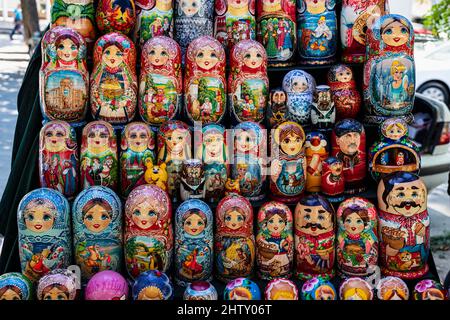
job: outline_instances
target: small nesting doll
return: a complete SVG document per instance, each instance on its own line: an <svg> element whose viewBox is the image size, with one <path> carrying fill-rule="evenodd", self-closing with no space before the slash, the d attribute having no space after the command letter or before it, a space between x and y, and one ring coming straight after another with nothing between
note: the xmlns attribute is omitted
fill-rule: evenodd
<svg viewBox="0 0 450 320"><path fill-rule="evenodd" d="M338 297L334 286L331 282L320 277L314 277L304 283L302 287L302 300L326 300L324 301L333 300L337 300Z"/></svg>
<svg viewBox="0 0 450 320"><path fill-rule="evenodd" d="M378 283L376 288L378 300L409 300L409 291L408 287L404 281L399 278L393 277L386 277L381 279Z"/></svg>
<svg viewBox="0 0 450 320"><path fill-rule="evenodd" d="M255 242L253 232L253 209L249 201L240 195L232 194L222 199L217 207L216 214L216 221L217 229L215 235L215 252L216 276L221 280L226 282L239 277L248 277L252 275L255 258Z"/></svg>
<svg viewBox="0 0 450 320"><path fill-rule="evenodd" d="M183 296L183 300L193 301L212 300L218 300L218 294L215 288L210 282L206 281L195 281L197 282L189 283L184 292Z"/></svg>
<svg viewBox="0 0 450 320"><path fill-rule="evenodd" d="M121 188L121 194L125 199L131 191L136 187L145 184L145 174L148 162L156 163L155 147L156 141L154 132L144 122L133 122L126 125L122 133L120 160Z"/></svg>
<svg viewBox="0 0 450 320"><path fill-rule="evenodd" d="M118 179L118 157L116 136L112 127L109 123L102 121L96 121L88 123L83 129L82 136L81 154L80 159L81 164L80 168L82 189L90 186L99 185L108 187L114 189L117 187Z"/></svg>
<svg viewBox="0 0 450 320"><path fill-rule="evenodd" d="M167 275L157 270L152 270L145 272L138 277L134 283L132 289L132 294L133 300L169 300L173 299L173 293L174 289L172 283Z"/></svg>
<svg viewBox="0 0 450 320"><path fill-rule="evenodd" d="M276 66L284 66L293 64L293 59L297 44L296 21L296 0L262 0L257 2L257 39L266 49L269 63Z"/></svg>
<svg viewBox="0 0 450 320"><path fill-rule="evenodd" d="M182 201L189 199L204 199L205 189L205 180L203 164L201 160L197 159L187 159L183 161L182 168L180 176L180 197Z"/></svg>
<svg viewBox="0 0 450 320"><path fill-rule="evenodd" d="M72 211L72 218L74 237L74 252L76 264L80 266L83 283L90 279L94 274L104 270L110 270L120 272L122 264L123 255L122 242L122 206L119 197L109 188L99 186L95 186L84 190L78 195L73 204Z"/></svg>
<svg viewBox="0 0 450 320"><path fill-rule="evenodd" d="M44 276L40 279L37 288L37 293L36 295L38 300L75 300L76 295L77 291L77 280L75 275L70 271L66 269L56 269Z"/></svg>
<svg viewBox="0 0 450 320"><path fill-rule="evenodd" d="M292 226L293 218L291 211L285 204L276 201L272 201L264 204L259 210L257 219L258 223L258 232L256 238L256 245L257 249L256 256L257 269L258 276L262 279L267 280L280 277L284 277L289 278L292 273L292 269L294 250L294 243Z"/></svg>
<svg viewBox="0 0 450 320"><path fill-rule="evenodd" d="M346 276L358 276L363 277L369 275L377 265L378 259L377 215L377 211L374 205L364 198L353 197L342 202L339 207L337 213L337 219L338 227L336 252L337 250L337 264L340 272Z"/></svg>
<svg viewBox="0 0 450 320"><path fill-rule="evenodd" d="M112 0L99 0L97 4L96 15L96 21L99 31L103 34L114 32L119 32L123 34L129 34L134 28L136 21L136 15L135 0L122 0L118 1Z"/></svg>
<svg viewBox="0 0 450 320"><path fill-rule="evenodd" d="M272 128L281 123L287 120L287 96L285 91L281 88L275 88L270 91L268 107L267 112L267 118L268 128Z"/></svg>
<svg viewBox="0 0 450 320"><path fill-rule="evenodd" d="M90 88L91 113L94 118L107 121L113 124L124 124L131 121L135 116L137 97L137 82L135 66L136 62L136 51L133 42L127 37L119 33L109 33L98 39L94 47L94 66L90 81L91 90Z"/></svg>
<svg viewBox="0 0 450 320"><path fill-rule="evenodd" d="M125 206L125 260L127 269L129 274L132 278L136 278L141 273L148 270L158 270L166 272L171 264L173 244L172 217L172 210L170 198L166 192L157 186L151 185L143 185L133 190L128 197Z"/></svg>
<svg viewBox="0 0 450 320"><path fill-rule="evenodd" d="M343 173L343 162L335 157L329 157L324 161L322 163L321 188L321 192L329 201L333 203L337 203L343 201L344 199L345 183Z"/></svg>
<svg viewBox="0 0 450 320"><path fill-rule="evenodd" d="M64 27L55 27L46 32L42 41L42 62L39 74L39 85L41 110L45 120L63 120L68 122L79 123L84 120L89 101L89 74L86 65L86 45L85 41L81 35L72 29Z"/></svg>
<svg viewBox="0 0 450 320"><path fill-rule="evenodd" d="M279 125L272 131L273 137L271 142L272 146L272 151L271 155L272 159L270 171L270 185L271 197L280 201L288 203L292 203L296 202L305 190L307 167L307 160L304 152L305 134L301 125L291 121L287 121Z"/></svg>
<svg viewBox="0 0 450 320"><path fill-rule="evenodd" d="M299 300L299 295L298 290L294 282L287 279L274 279L267 284L265 291L265 300Z"/></svg>
<svg viewBox="0 0 450 320"><path fill-rule="evenodd" d="M262 157L266 155L266 133L262 125L249 121L238 124L233 130L234 156L234 160L232 166L232 179L239 179L239 184L240 194L252 201L257 201L263 199L265 194L265 186L266 176L264 171L265 169L262 162Z"/></svg>
<svg viewBox="0 0 450 320"><path fill-rule="evenodd" d="M336 110L334 102L332 98L332 93L330 87L326 85L318 85L316 89L313 102L311 108L311 121L314 128L325 129L331 128L334 125L336 117Z"/></svg>
<svg viewBox="0 0 450 320"><path fill-rule="evenodd" d="M364 184L364 180L366 176L366 140L365 131L363 125L357 121L352 119L344 119L337 123L333 129L332 138L332 156L334 156L343 162L343 173L345 181L345 193L352 194L363 192L366 188Z"/></svg>
<svg viewBox="0 0 450 320"><path fill-rule="evenodd" d="M337 49L337 18L335 8L336 0L297 0L297 18L298 40L298 47L301 63L310 65L327 64L334 62Z"/></svg>
<svg viewBox="0 0 450 320"><path fill-rule="evenodd" d="M21 273L13 272L0 275L0 300L31 300L33 296L33 286L29 279Z"/></svg>
<svg viewBox="0 0 450 320"><path fill-rule="evenodd" d="M141 56L141 71L139 81L139 111L141 116L144 121L152 125L156 126L174 118L179 111L182 103L182 88L181 53L179 45L173 39L163 36L159 36L153 38L146 42L143 48Z"/></svg>
<svg viewBox="0 0 450 320"><path fill-rule="evenodd" d="M261 293L258 285L254 282L246 278L238 278L230 282L229 282L224 290L224 300L261 300Z"/></svg>
<svg viewBox="0 0 450 320"><path fill-rule="evenodd" d="M299 123L303 125L309 123L315 88L315 80L311 75L301 70L293 70L285 75L282 86L287 95L287 117L288 119Z"/></svg>
<svg viewBox="0 0 450 320"><path fill-rule="evenodd" d="M18 206L18 212L17 216L19 252L22 273L34 282L38 281L42 276L55 269L68 267L71 263L72 255L71 248L72 242L70 224L70 209L69 204L62 194L57 191L46 188L41 188L32 191L24 196Z"/></svg>
<svg viewBox="0 0 450 320"><path fill-rule="evenodd" d="M341 120L347 118L356 118L361 108L361 96L357 88L352 69L348 66L343 64L338 64L331 67L328 73L328 78L327 82L331 89L332 96L336 110L336 119Z"/></svg>
<svg viewBox="0 0 450 320"><path fill-rule="evenodd" d="M90 300L94 301L99 300L127 300L129 290L127 281L120 273L113 271L109 270L105 270L96 274L90 279L85 288L85 300Z"/></svg>
<svg viewBox="0 0 450 320"><path fill-rule="evenodd" d="M328 158L329 154L328 150L329 144L327 140L327 137L324 133L316 131L312 131L306 135L305 148L305 153L307 161L306 178L306 191L311 192L320 192L321 188L322 176L323 169L322 168L322 162Z"/></svg>
<svg viewBox="0 0 450 320"><path fill-rule="evenodd" d="M297 277L303 280L316 276L324 278L332 278L334 274L335 244L335 212L330 202L320 195L309 195L300 199L295 210L295 239L296 261L296 271Z"/></svg>
<svg viewBox="0 0 450 320"><path fill-rule="evenodd" d="M178 208L175 215L175 281L180 285L186 286L190 282L201 280L210 280L212 275L213 263L213 215L211 210L205 202L197 199L189 199L181 204Z"/></svg>
<svg viewBox="0 0 450 320"><path fill-rule="evenodd" d="M379 123L392 116L401 117L410 124L413 120L413 116L411 112L414 104L415 86L414 37L414 30L412 24L405 17L398 15L386 15L378 19L372 27L368 29L367 36L367 46L366 61L364 67L364 79L363 84L366 112L365 121L369 123Z"/></svg>
<svg viewBox="0 0 450 320"><path fill-rule="evenodd" d="M165 123L159 128L158 135L158 155L157 159L160 166L164 164L166 165L168 180L168 192L174 202L175 201L179 200L180 178L182 168L182 164L184 160L191 158L191 144L192 137L188 126L184 122L172 120Z"/></svg>
<svg viewBox="0 0 450 320"><path fill-rule="evenodd" d="M415 300L446 300L446 294L444 289L440 282L430 279L426 279L420 281L415 285L412 298Z"/></svg>
<svg viewBox="0 0 450 320"><path fill-rule="evenodd" d="M339 291L340 300L373 300L373 289L369 283L363 279L357 277L353 277L345 280L341 285Z"/></svg>
<svg viewBox="0 0 450 320"><path fill-rule="evenodd" d="M225 52L222 45L215 39L209 36L205 36L193 40L189 45L186 55L186 69L184 83L184 98L185 110L191 122L199 121L205 124L213 122L216 123L220 122L225 113L226 107Z"/></svg>
<svg viewBox="0 0 450 320"><path fill-rule="evenodd" d="M405 279L419 279L429 271L427 263L430 250L430 221L427 209L427 189L422 179L415 174L400 171L389 174L380 181L377 192L379 212L380 234L381 241L380 246L380 262L383 274L399 277Z"/></svg>

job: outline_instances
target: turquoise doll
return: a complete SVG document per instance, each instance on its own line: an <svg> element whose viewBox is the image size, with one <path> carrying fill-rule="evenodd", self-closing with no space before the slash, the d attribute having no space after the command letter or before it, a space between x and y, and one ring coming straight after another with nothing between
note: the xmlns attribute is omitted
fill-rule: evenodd
<svg viewBox="0 0 450 320"><path fill-rule="evenodd" d="M259 288L257 284L247 278L238 278L228 283L224 290L224 297L223 295L224 300L261 300L261 293Z"/></svg>
<svg viewBox="0 0 450 320"><path fill-rule="evenodd" d="M210 280L212 275L213 261L213 215L211 210L205 202L197 199L189 199L181 204L178 208L175 214L175 280L177 284L185 286L190 282L202 280Z"/></svg>
<svg viewBox="0 0 450 320"><path fill-rule="evenodd" d="M330 281L326 280L321 277L313 277L304 283L302 287L301 294L302 300L337 300L337 294L336 290L334 286Z"/></svg>
<svg viewBox="0 0 450 320"><path fill-rule="evenodd" d="M33 295L33 286L29 279L21 273L15 272L7 273L0 276L0 300L31 300Z"/></svg>
<svg viewBox="0 0 450 320"><path fill-rule="evenodd" d="M166 274L160 271L156 270L151 270L143 273L136 279L132 287L132 296L133 300L169 300L173 299L173 295L174 289L172 283L169 278Z"/></svg>
<svg viewBox="0 0 450 320"><path fill-rule="evenodd" d="M76 264L80 266L81 270L82 280L84 282L90 279L95 273L105 270L110 270L120 272L123 258L122 235L122 207L120 199L111 189L100 186L95 186L84 190L78 195L73 204L72 211L72 219L74 234L74 252Z"/></svg>
<svg viewBox="0 0 450 320"><path fill-rule="evenodd" d="M19 253L22 271L32 282L36 282L43 276L52 270L59 268L66 268L71 264L72 260L71 244L70 213L69 203L61 193L52 189L45 188L41 188L32 191L24 196L19 204L17 217L19 240Z"/></svg>

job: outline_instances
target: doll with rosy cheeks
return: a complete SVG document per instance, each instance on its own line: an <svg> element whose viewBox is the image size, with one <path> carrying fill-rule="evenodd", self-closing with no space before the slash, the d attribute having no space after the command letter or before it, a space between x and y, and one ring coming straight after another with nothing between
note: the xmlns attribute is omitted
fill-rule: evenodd
<svg viewBox="0 0 450 320"><path fill-rule="evenodd" d="M33 295L33 285L30 280L26 276L21 273L17 272L8 272L10 273L5 273L0 276L0 300L31 300Z"/></svg>

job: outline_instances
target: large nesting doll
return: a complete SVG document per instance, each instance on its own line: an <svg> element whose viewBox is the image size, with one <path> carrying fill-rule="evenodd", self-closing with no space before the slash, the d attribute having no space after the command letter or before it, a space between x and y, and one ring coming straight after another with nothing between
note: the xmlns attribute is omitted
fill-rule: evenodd
<svg viewBox="0 0 450 320"><path fill-rule="evenodd" d="M82 188L88 188L89 186L100 185L115 189L118 183L118 154L116 136L113 128L109 123L102 121L95 121L88 123L83 129L80 162L81 162L80 171Z"/></svg>
<svg viewBox="0 0 450 320"><path fill-rule="evenodd" d="M332 128L335 122L336 116L336 110L334 102L332 97L332 93L330 87L326 85L318 85L314 94L314 99L311 108L311 123L314 128L323 129L327 129Z"/></svg>
<svg viewBox="0 0 450 320"><path fill-rule="evenodd" d="M41 188L32 191L24 196L19 204L17 217L18 231L19 253L22 273L28 277L31 281L36 282L43 276L52 270L60 268L66 268L71 264L72 256L71 246L72 244L70 224L70 210L69 203L60 192L46 188Z"/></svg>
<svg viewBox="0 0 450 320"><path fill-rule="evenodd" d="M40 100L41 108L44 119L64 121L78 123L84 120L88 105L89 99L89 76L86 65L86 43L82 36L72 29L63 27L55 27L46 32L42 40L42 62L39 75L39 82Z"/></svg>
<svg viewBox="0 0 450 320"><path fill-rule="evenodd" d="M311 106L312 106L316 84L314 78L309 74L301 70L293 70L285 75L282 86L287 96L287 119L303 124L301 125L309 124L310 120Z"/></svg>
<svg viewBox="0 0 450 320"><path fill-rule="evenodd" d="M292 211L284 204L276 201L272 201L264 204L259 210L257 219L258 223L258 232L256 238L256 255L257 273L260 278L266 280L282 277L289 278L292 274L292 268L294 255L293 220Z"/></svg>
<svg viewBox="0 0 450 320"><path fill-rule="evenodd" d="M423 181L418 175L407 172L394 172L384 177L379 183L377 192L379 213L380 250L382 273L406 279L415 279L420 278L428 272L428 267L427 263L430 250L430 221L427 209L427 189Z"/></svg>
<svg viewBox="0 0 450 320"><path fill-rule="evenodd" d="M33 296L33 286L29 279L21 273L15 272L11 272L0 275L0 300L31 300Z"/></svg>
<svg viewBox="0 0 450 320"><path fill-rule="evenodd" d="M363 84L366 113L365 121L369 123L379 123L385 119L394 116L403 118L409 123L413 121L413 116L411 113L414 104L415 86L415 66L413 53L414 47L414 30L412 24L405 17L398 15L386 15L378 19L372 27L368 29L367 36L367 48L366 61L364 67L364 79Z"/></svg>
<svg viewBox="0 0 450 320"><path fill-rule="evenodd" d="M159 36L153 38L146 42L143 48L141 56L141 71L139 81L139 111L142 119L149 124L158 126L165 122L174 118L181 108L182 102L182 92L183 88L181 66L181 53L179 45L173 39L163 36Z"/></svg>
<svg viewBox="0 0 450 320"><path fill-rule="evenodd" d="M307 171L307 159L304 152L305 134L301 125L291 121L287 121L277 126L272 132L273 136L271 140L271 158L272 158L270 170L270 194L273 199L287 203L292 203L296 202L305 190Z"/></svg>
<svg viewBox="0 0 450 320"><path fill-rule="evenodd" d="M41 278L38 283L36 295L38 300L75 300L77 291L77 280L75 274L70 271L66 269L56 269Z"/></svg>
<svg viewBox="0 0 450 320"><path fill-rule="evenodd" d="M269 128L272 128L283 122L287 120L288 111L287 110L287 96L285 91L281 88L275 88L270 91L268 106L267 111L267 124Z"/></svg>
<svg viewBox="0 0 450 320"><path fill-rule="evenodd" d="M264 47L259 43L253 40L244 40L236 44L231 51L231 59L230 57L231 71L228 80L228 90L230 110L233 121L237 122L250 121L261 122L264 118L268 100L269 80L267 74L267 56Z"/></svg>
<svg viewBox="0 0 450 320"><path fill-rule="evenodd" d="M337 260L337 265L340 273L346 276L355 276L364 277L374 272L378 261L378 247L377 224L377 211L374 205L364 198L354 197L341 202L337 212L337 225L338 223L336 254Z"/></svg>
<svg viewBox="0 0 450 320"><path fill-rule="evenodd" d="M78 149L76 137L74 129L67 123L63 121L51 121L43 126L40 132L39 161L40 186L57 190L69 199L75 197L78 190L78 184L79 180L78 171L79 166Z"/></svg>
<svg viewBox="0 0 450 320"><path fill-rule="evenodd" d="M326 64L334 62L337 49L337 18L335 8L336 0L297 0L297 19L298 41L298 47L300 58L300 63L312 65L319 64Z"/></svg>
<svg viewBox="0 0 450 320"><path fill-rule="evenodd" d="M194 199L204 199L205 189L205 179L203 165L202 161L199 159L188 159L183 161L181 174L180 175L180 196L181 200Z"/></svg>
<svg viewBox="0 0 450 320"><path fill-rule="evenodd" d="M169 278L166 274L160 271L156 270L150 270L140 275L136 280L132 287L132 296L133 300L169 300L173 299L173 293L174 289L172 283Z"/></svg>
<svg viewBox="0 0 450 320"><path fill-rule="evenodd" d="M297 44L296 23L296 0L262 0L257 2L257 40L266 48L269 64L280 66L284 66L293 64L293 59Z"/></svg>
<svg viewBox="0 0 450 320"><path fill-rule="evenodd" d="M233 128L234 160L232 164L232 179L237 179L239 183L240 194L252 201L257 201L263 199L265 195L265 185L266 177L264 169L266 169L262 160L266 154L267 136L264 128L258 123L247 121L239 124Z"/></svg>
<svg viewBox="0 0 450 320"><path fill-rule="evenodd" d="M94 186L82 191L74 201L72 209L72 219L74 234L74 248L75 262L81 269L82 281L90 279L95 274L104 270L121 271L123 256L122 204L119 198L111 189L100 186Z"/></svg>
<svg viewBox="0 0 450 320"><path fill-rule="evenodd" d="M211 210L205 202L197 199L189 199L181 204L178 208L175 215L175 281L179 284L185 286L187 283L200 280L210 280L212 275L213 263L213 215Z"/></svg>
<svg viewBox="0 0 450 320"><path fill-rule="evenodd" d="M125 126L124 130L122 131L120 161L120 168L121 194L125 199L135 187L145 184L145 174L149 162L154 163L156 162L155 148L156 142L155 134L148 125L142 122L132 122Z"/></svg>
<svg viewBox="0 0 450 320"><path fill-rule="evenodd" d="M149 270L159 270L166 273L171 263L173 244L172 217L172 211L171 202L167 192L156 186L152 185L143 185L133 190L130 194L125 205L125 260L127 269L129 274L132 278L136 278L143 272Z"/></svg>
<svg viewBox="0 0 450 320"><path fill-rule="evenodd" d="M186 69L184 81L184 104L187 115L191 122L199 121L205 124L213 122L219 123L225 114L226 106L225 53L222 45L215 39L209 36L205 36L196 39L189 44L186 55Z"/></svg>
<svg viewBox="0 0 450 320"><path fill-rule="evenodd" d="M343 172L343 161L335 157L329 157L322 162L321 187L321 192L330 202L335 203L340 202L344 200L345 182Z"/></svg>
<svg viewBox="0 0 450 320"><path fill-rule="evenodd" d="M129 34L134 28L136 21L136 17L135 0L99 0L97 4L96 15L96 21L99 31L103 34L114 32L119 32L123 34Z"/></svg>
<svg viewBox="0 0 450 320"><path fill-rule="evenodd" d="M307 162L306 177L306 191L311 192L320 192L321 188L322 178L322 162L328 158L329 154L328 147L329 149L329 143L326 134L316 131L312 131L306 135L305 148L305 154Z"/></svg>
<svg viewBox="0 0 450 320"><path fill-rule="evenodd" d="M222 199L218 205L216 211L216 218L215 222L217 226L215 237L215 243L214 248L215 254L216 276L220 279L226 282L241 277L250 277L253 272L255 257L255 241L253 233L253 208L248 200L240 195L232 194Z"/></svg>
<svg viewBox="0 0 450 320"><path fill-rule="evenodd" d="M136 51L133 42L127 37L119 33L109 33L98 39L94 47L94 65L90 80L91 88L90 96L92 116L96 119L108 121L113 124L124 124L131 121L135 116L137 97L137 82L135 66L136 62Z"/></svg>

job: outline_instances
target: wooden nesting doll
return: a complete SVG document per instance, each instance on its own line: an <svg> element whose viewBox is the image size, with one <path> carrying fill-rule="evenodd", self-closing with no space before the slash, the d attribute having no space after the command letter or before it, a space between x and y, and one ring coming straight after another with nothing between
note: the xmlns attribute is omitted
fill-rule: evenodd
<svg viewBox="0 0 450 320"><path fill-rule="evenodd" d="M78 176L79 163L77 141L74 129L67 123L63 121L51 121L44 125L40 132L39 163L40 186L57 190L69 199L74 198L78 191L79 174Z"/></svg>
<svg viewBox="0 0 450 320"><path fill-rule="evenodd" d="M184 81L184 99L185 111L191 122L199 121L205 124L213 122L216 123L220 122L225 113L226 107L225 52L222 45L215 39L209 36L205 36L196 39L189 44L186 55L186 69Z"/></svg>
<svg viewBox="0 0 450 320"><path fill-rule="evenodd" d="M0 300L31 300L33 296L33 286L29 279L21 273L15 272L11 272L0 275Z"/></svg>
<svg viewBox="0 0 450 320"><path fill-rule="evenodd" d="M329 154L328 150L329 144L327 140L327 137L324 133L316 131L312 131L306 135L305 148L305 154L307 162L306 177L306 191L311 192L321 192L322 176L322 162L328 158Z"/></svg>
<svg viewBox="0 0 450 320"><path fill-rule="evenodd" d="M224 300L261 300L261 293L259 288L257 284L247 278L238 278L228 283L224 290L223 296Z"/></svg>
<svg viewBox="0 0 450 320"><path fill-rule="evenodd" d="M309 124L311 110L315 89L315 79L309 74L301 70L293 70L285 75L282 86L287 95L287 117L289 120L297 122L303 125Z"/></svg>
<svg viewBox="0 0 450 320"><path fill-rule="evenodd" d="M191 158L191 144L192 139L189 127L184 122L173 120L166 122L159 128L157 139L158 147L158 154L157 161L160 166L165 164L167 172L167 178L168 192L174 202L179 200L180 181L180 177L182 169L182 164L184 160ZM166 178L160 174L160 179Z"/></svg>
<svg viewBox="0 0 450 320"><path fill-rule="evenodd" d="M228 96L230 107L230 112L233 122L253 121L260 122L264 119L268 101L269 80L267 74L267 56L264 47L259 43L253 40L243 40L234 46L231 52L230 64L231 70L228 80Z"/></svg>
<svg viewBox="0 0 450 320"><path fill-rule="evenodd" d="M412 173L398 171L385 176L379 183L377 194L379 211L380 235L381 240L380 247L380 261L382 274L408 279L419 279L429 271L427 263L430 250L430 220L427 208L427 189L422 179L417 175Z"/></svg>
<svg viewBox="0 0 450 320"><path fill-rule="evenodd" d="M225 282L241 277L250 277L253 272L255 257L255 241L253 231L253 208L248 200L241 195L232 194L222 199L218 205L216 211L216 218L215 222L217 227L215 235L215 243L214 247L215 255L216 277Z"/></svg>
<svg viewBox="0 0 450 320"><path fill-rule="evenodd" d="M134 122L127 124L122 132L121 139L120 168L121 194L125 199L132 190L136 187L146 183L145 178L145 174L148 162L156 163L156 157L155 152L156 139L155 134L148 125L142 122Z"/></svg>
<svg viewBox="0 0 450 320"><path fill-rule="evenodd" d="M218 300L218 295L217 291L213 285L208 281L198 281L191 283L189 283L184 292L183 296L183 300L191 301L214 300Z"/></svg>
<svg viewBox="0 0 450 320"><path fill-rule="evenodd" d="M201 160L197 159L187 159L183 161L181 174L180 175L180 197L182 201L189 199L204 199L205 189L205 177L204 173L203 164Z"/></svg>
<svg viewBox="0 0 450 320"><path fill-rule="evenodd" d="M100 186L94 186L84 190L78 195L73 204L72 211L72 220L74 236L74 248L75 262L80 268L83 282L90 279L95 274L104 270L110 270L120 272L122 267L123 253L122 207L120 199L111 189Z"/></svg>
<svg viewBox="0 0 450 320"><path fill-rule="evenodd" d="M233 128L234 158L232 165L232 179L238 179L239 183L240 194L252 201L257 201L263 199L265 195L265 187L266 177L264 164L261 159L266 155L267 136L264 128L258 123L248 121L239 124Z"/></svg>
<svg viewBox="0 0 450 320"><path fill-rule="evenodd" d="M340 120L348 118L356 118L361 108L361 96L356 85L351 67L343 64L338 64L331 67L328 73L327 82L331 89L332 96L336 110L336 116L337 120Z"/></svg>
<svg viewBox="0 0 450 320"><path fill-rule="evenodd" d="M114 189L117 187L119 170L117 145L116 136L113 128L109 123L102 121L94 121L87 124L83 129L80 161L81 165L80 168L82 188L86 189L91 186L98 185L105 186Z"/></svg>
<svg viewBox="0 0 450 320"><path fill-rule="evenodd" d="M94 47L94 66L90 81L91 89L90 96L92 116L98 120L104 120L114 124L124 124L131 121L135 116L137 97L137 83L135 66L136 60L136 51L133 42L127 37L119 33L109 33L98 39Z"/></svg>
<svg viewBox="0 0 450 320"><path fill-rule="evenodd" d="M413 120L413 116L411 112L414 104L415 88L414 37L414 30L411 22L404 17L399 15L386 15L378 19L372 27L367 30L367 48L366 61L364 67L364 79L363 84L366 112L365 121L369 123L379 123L387 118L395 116L401 117L410 124Z"/></svg>
<svg viewBox="0 0 450 320"><path fill-rule="evenodd" d="M72 256L71 246L72 244L70 222L70 208L68 202L61 193L52 189L45 188L41 188L32 191L24 196L18 206L17 218L18 228L18 232L19 254L22 272L26 276L33 282L37 281L43 276L52 270L60 268L66 268L71 264Z"/></svg>
<svg viewBox="0 0 450 320"><path fill-rule="evenodd" d="M257 216L258 226L258 232L256 238L256 253L257 273L260 279L267 280L282 277L289 278L292 274L292 269L294 250L294 243L292 225L293 221L293 217L289 207L282 203L273 201L264 204L260 209Z"/></svg>
<svg viewBox="0 0 450 320"><path fill-rule="evenodd" d="M335 122L336 116L336 110L332 96L332 93L330 87L326 85L318 85L314 94L314 99L311 108L311 122L314 128L325 129L332 128Z"/></svg>
<svg viewBox="0 0 450 320"><path fill-rule="evenodd" d="M255 40L256 36L255 4L257 0L215 0L215 13L214 34L215 38L219 40L229 52L235 44L243 40Z"/></svg>
<svg viewBox="0 0 450 320"><path fill-rule="evenodd" d="M181 53L179 45L173 39L163 36L159 36L153 38L146 42L143 48L141 56L141 71L139 81L139 111L142 119L146 122L154 126L158 126L165 122L174 118L178 113L181 108L182 102L182 90Z"/></svg>
<svg viewBox="0 0 450 320"><path fill-rule="evenodd" d="M302 287L302 300L326 300L324 301L333 300L337 300L338 297L334 286L331 282L320 277L314 277L305 282Z"/></svg>
<svg viewBox="0 0 450 320"><path fill-rule="evenodd" d="M41 110L45 120L61 120L69 122L78 123L84 120L88 105L89 99L89 76L86 65L86 44L82 36L72 29L63 27L55 27L46 32L42 40L42 62L39 74L39 86Z"/></svg>
<svg viewBox="0 0 450 320"><path fill-rule="evenodd" d="M297 19L298 41L298 49L300 57L300 63L310 65L318 65L334 63L337 49L337 18L335 8L336 0L297 0Z"/></svg>
<svg viewBox="0 0 450 320"><path fill-rule="evenodd" d="M388 0L371 0L365 1L343 0L342 5L340 21L340 34L342 50L342 61L350 63L363 63L365 58L366 48L366 32L376 19L389 13L388 4Z"/></svg>
<svg viewBox="0 0 450 320"><path fill-rule="evenodd" d="M390 277L390 276L381 279L378 283L376 287L377 297L380 300L409 300L409 290L407 285L404 281L399 278L395 277Z"/></svg>
<svg viewBox="0 0 450 320"><path fill-rule="evenodd" d="M345 280L341 285L339 290L339 294L340 300L373 300L373 289L371 285L365 280L361 278L357 277L352 277Z"/></svg>
<svg viewBox="0 0 450 320"><path fill-rule="evenodd" d="M175 215L175 281L180 285L186 286L190 282L201 280L210 280L212 276L213 262L213 215L211 210L207 204L201 200L195 199L189 199L181 204L178 208Z"/></svg>
<svg viewBox="0 0 450 320"><path fill-rule="evenodd" d="M270 281L267 285L265 289L265 300L299 300L299 293L297 288L294 282L287 279L281 279L275 279Z"/></svg>
<svg viewBox="0 0 450 320"><path fill-rule="evenodd" d="M127 280L119 273L114 271L109 270L105 270L95 274L88 282L84 290L84 296L85 300L95 301L102 300L100 301L111 300L127 300L129 291L128 284Z"/></svg>
<svg viewBox="0 0 450 320"><path fill-rule="evenodd" d="M38 300L75 300L76 295L77 291L77 280L75 275L70 271L66 269L56 269L41 278L38 283L36 296Z"/></svg>
<svg viewBox="0 0 450 320"><path fill-rule="evenodd" d="M344 119L337 123L336 124L333 130L332 137L332 156L336 157L343 162L343 171L345 182L345 194L353 194L363 192L366 188L364 184L364 180L366 176L366 138L363 125L357 121L352 119Z"/></svg>
<svg viewBox="0 0 450 320"><path fill-rule="evenodd" d="M321 187L321 192L330 202L335 203L343 201L344 199L345 184L343 172L343 162L335 157L329 157L322 162Z"/></svg>
<svg viewBox="0 0 450 320"><path fill-rule="evenodd" d="M415 285L412 297L412 300L446 300L446 294L445 290L440 282L432 279L425 279L420 281Z"/></svg>
<svg viewBox="0 0 450 320"><path fill-rule="evenodd" d="M304 152L305 134L301 125L291 121L287 121L277 126L272 132L271 147L272 145L271 156L272 160L270 170L270 194L271 198L287 203L292 203L296 202L305 190L307 171L307 159Z"/></svg>
<svg viewBox="0 0 450 320"><path fill-rule="evenodd" d="M296 262L296 274L298 278L302 280L309 279L316 276L326 279L334 277L335 247L335 212L333 207L330 202L320 195L314 194L301 198L295 209L295 240Z"/></svg>
<svg viewBox="0 0 450 320"><path fill-rule="evenodd" d="M157 270L151 270L141 274L134 283L132 287L132 296L133 300L169 300L173 299L173 295L174 289L172 283L169 278L166 274Z"/></svg>
<svg viewBox="0 0 450 320"><path fill-rule="evenodd" d="M346 276L355 276L364 277L369 275L377 265L378 259L377 213L375 206L367 200L363 198L354 197L346 200L341 203L337 211L337 225L338 223L336 254L337 260L337 265L340 273Z"/></svg>
<svg viewBox="0 0 450 320"><path fill-rule="evenodd" d="M296 19L296 0L262 0L257 2L257 40L266 48L269 64L279 66L284 66L293 64L293 59L297 44Z"/></svg>
<svg viewBox="0 0 450 320"><path fill-rule="evenodd" d="M287 96L285 91L281 88L275 88L270 91L270 93L267 111L267 118L268 128L272 128L283 122L287 120Z"/></svg>
<svg viewBox="0 0 450 320"><path fill-rule="evenodd" d="M118 1L112 0L99 0L97 4L96 15L96 21L99 31L103 34L114 32L119 32L126 35L132 31L136 22L136 17L135 0L122 0Z"/></svg>
<svg viewBox="0 0 450 320"><path fill-rule="evenodd" d="M133 279L137 277L143 272L149 270L159 270L165 273L170 266L172 258L173 241L172 220L172 208L170 199L167 192L156 186L152 185L144 185L136 188L131 192L125 204L125 260L128 273Z"/></svg>

